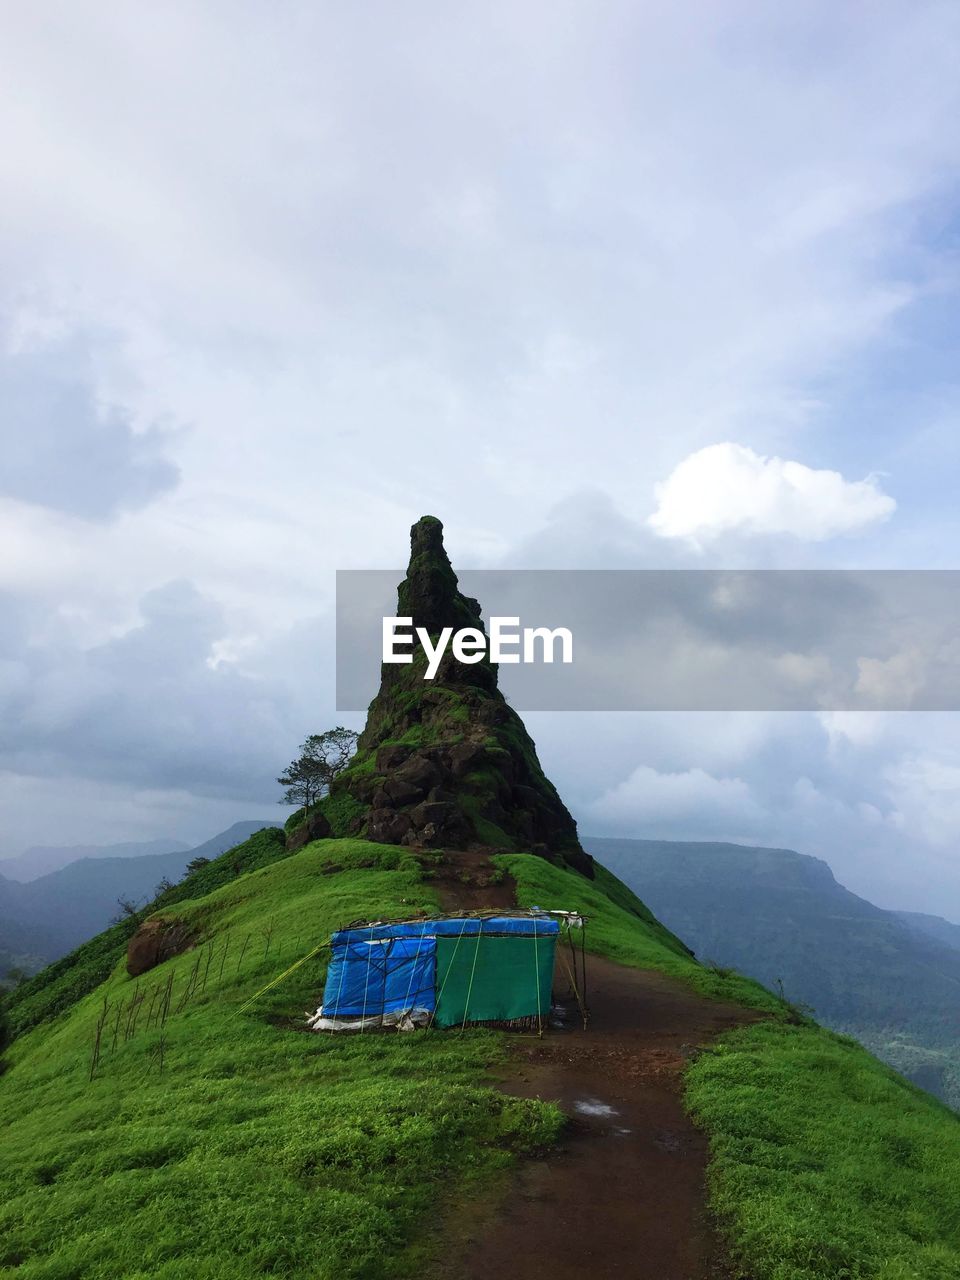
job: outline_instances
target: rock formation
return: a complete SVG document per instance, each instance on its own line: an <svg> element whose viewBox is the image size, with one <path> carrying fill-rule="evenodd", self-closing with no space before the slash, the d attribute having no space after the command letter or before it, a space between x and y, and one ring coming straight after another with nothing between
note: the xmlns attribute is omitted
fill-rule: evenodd
<svg viewBox="0 0 960 1280"><path fill-rule="evenodd" d="M383 664L379 692L371 704L355 758L313 812L295 816L289 838L304 843L300 827L314 815L319 835L326 823L334 835L360 834L377 842L450 849L485 848L533 853L571 865L592 878L592 859L580 848L575 822L541 768L532 739L499 690L497 667L486 658L474 665L458 662L448 647L433 681L424 680L425 658L417 645L413 664ZM409 616L435 638L443 627L483 629L478 602L463 595L443 545L441 522L425 515L411 529L411 556L407 574L398 591L398 616Z"/></svg>

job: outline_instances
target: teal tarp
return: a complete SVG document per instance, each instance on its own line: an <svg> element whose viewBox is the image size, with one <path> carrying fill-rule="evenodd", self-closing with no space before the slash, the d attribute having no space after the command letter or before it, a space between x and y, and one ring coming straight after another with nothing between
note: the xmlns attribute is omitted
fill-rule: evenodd
<svg viewBox="0 0 960 1280"><path fill-rule="evenodd" d="M527 1017L546 1017L550 1009L555 952L556 934L553 930L545 936L480 936L453 938L438 937L436 941L437 977L436 1023L444 1028L466 1022L507 1021Z"/></svg>

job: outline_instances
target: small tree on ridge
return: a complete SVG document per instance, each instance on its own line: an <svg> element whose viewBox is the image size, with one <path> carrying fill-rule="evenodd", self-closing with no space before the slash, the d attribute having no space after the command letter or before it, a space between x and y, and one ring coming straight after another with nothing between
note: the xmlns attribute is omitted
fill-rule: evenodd
<svg viewBox="0 0 960 1280"><path fill-rule="evenodd" d="M299 807L312 805L328 792L331 783L346 767L356 748L357 733L340 726L321 734L309 736L301 746L300 754L276 780L286 789L283 799L279 803L294 805Z"/></svg>

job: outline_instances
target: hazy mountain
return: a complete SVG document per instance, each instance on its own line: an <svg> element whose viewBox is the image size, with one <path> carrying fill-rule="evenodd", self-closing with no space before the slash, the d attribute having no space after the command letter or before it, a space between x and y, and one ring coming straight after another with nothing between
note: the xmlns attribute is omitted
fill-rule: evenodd
<svg viewBox="0 0 960 1280"><path fill-rule="evenodd" d="M738 969L776 990L781 983L787 998L812 1006L819 1021L855 1035L930 1089L935 1078L955 1102L960 1096L960 928L936 917L885 911L840 886L824 861L789 850L718 843L586 838L582 844L642 897L664 924L691 946L702 960ZM957 1081L945 1084L945 1073Z"/></svg>
<svg viewBox="0 0 960 1280"><path fill-rule="evenodd" d="M960 925L951 922L941 917L924 913L898 911L894 913L908 928L934 938L952 947L960 949Z"/></svg>
<svg viewBox="0 0 960 1280"><path fill-rule="evenodd" d="M70 951L81 942L105 928L119 911L118 898L138 902L152 898L161 879L180 880L188 863L195 857L213 858L248 838L255 831L272 824L261 821L240 822L195 848L150 855L101 858L84 857L25 884L0 877L0 964L4 954L37 956L48 962Z"/></svg>
<svg viewBox="0 0 960 1280"><path fill-rule="evenodd" d="M86 858L131 858L186 851L190 848L187 843L174 839L164 838L141 842L126 842L107 845L34 846L15 856L0 859L0 874L4 879L25 882L57 870L75 861Z"/></svg>

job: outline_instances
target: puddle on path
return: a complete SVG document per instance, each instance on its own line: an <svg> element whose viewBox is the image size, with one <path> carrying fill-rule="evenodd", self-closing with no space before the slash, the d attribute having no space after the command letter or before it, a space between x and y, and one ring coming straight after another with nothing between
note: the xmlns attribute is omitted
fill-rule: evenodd
<svg viewBox="0 0 960 1280"><path fill-rule="evenodd" d="M582 1098L574 1101L573 1106L575 1111L581 1115L593 1118L611 1118L619 1114L617 1109L595 1098Z"/></svg>

